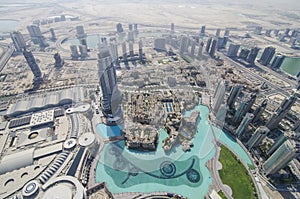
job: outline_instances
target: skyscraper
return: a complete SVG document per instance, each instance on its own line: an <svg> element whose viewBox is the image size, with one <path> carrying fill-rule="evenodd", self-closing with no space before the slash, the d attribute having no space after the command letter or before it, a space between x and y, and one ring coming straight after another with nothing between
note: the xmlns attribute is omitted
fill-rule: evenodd
<svg viewBox="0 0 300 199"><path fill-rule="evenodd" d="M32 42L35 44L39 44L41 46L45 46L47 45L44 40L44 38L39 27L35 25L31 25L27 26L27 29L31 38Z"/></svg>
<svg viewBox="0 0 300 199"><path fill-rule="evenodd" d="M123 32L123 28L121 23L119 23L116 25L117 33L122 33Z"/></svg>
<svg viewBox="0 0 300 199"><path fill-rule="evenodd" d="M76 36L78 39L83 38L87 37L86 36L86 32L85 34L84 28L81 24L80 26L76 26Z"/></svg>
<svg viewBox="0 0 300 199"><path fill-rule="evenodd" d="M214 57L215 55L215 53L217 45L217 40L215 39L213 39L210 51L209 53L211 57Z"/></svg>
<svg viewBox="0 0 300 199"><path fill-rule="evenodd" d="M109 46L110 53L114 64L117 66L119 66L119 62L118 51L118 46L117 42L111 42Z"/></svg>
<svg viewBox="0 0 300 199"><path fill-rule="evenodd" d="M230 94L227 100L227 104L231 110L232 109L234 108L234 104L237 98L242 90L243 87L240 85L236 85L234 86L233 86L230 92Z"/></svg>
<svg viewBox="0 0 300 199"><path fill-rule="evenodd" d="M201 27L200 36L205 36L205 34L206 26L204 25Z"/></svg>
<svg viewBox="0 0 300 199"><path fill-rule="evenodd" d="M246 60L248 63L253 64L257 56L260 49L256 47L252 48Z"/></svg>
<svg viewBox="0 0 300 199"><path fill-rule="evenodd" d="M207 49L205 49L207 53L209 53L210 47L212 41L212 37L210 37L207 41L206 48Z"/></svg>
<svg viewBox="0 0 300 199"><path fill-rule="evenodd" d="M61 57L59 53L55 53L54 55L55 63L55 67L58 68L62 67L64 63L64 61Z"/></svg>
<svg viewBox="0 0 300 199"><path fill-rule="evenodd" d="M140 40L139 43L139 60L142 61L143 61L143 49L142 51L143 45L142 40Z"/></svg>
<svg viewBox="0 0 300 199"><path fill-rule="evenodd" d="M278 56L277 54L272 62L271 67L273 69L279 69L283 62L285 58L285 56L280 54L278 54Z"/></svg>
<svg viewBox="0 0 300 199"><path fill-rule="evenodd" d="M229 29L225 29L224 37L229 37L230 30Z"/></svg>
<svg viewBox="0 0 300 199"><path fill-rule="evenodd" d="M72 59L78 59L79 55L78 50L76 45L72 45L70 46L71 54Z"/></svg>
<svg viewBox="0 0 300 199"><path fill-rule="evenodd" d="M260 128L259 126L251 137L246 144L246 146L247 146L249 150L253 148L253 147L257 147L263 140L267 135L268 134L270 130L266 127L264 126L260 126Z"/></svg>
<svg viewBox="0 0 300 199"><path fill-rule="evenodd" d="M174 31L174 27L175 29L174 23L171 23L171 32L173 35Z"/></svg>
<svg viewBox="0 0 300 199"><path fill-rule="evenodd" d="M133 24L128 24L128 27L129 31L133 31Z"/></svg>
<svg viewBox="0 0 300 199"><path fill-rule="evenodd" d="M133 43L134 39L134 32L133 31L129 31L128 34L128 41L132 41Z"/></svg>
<svg viewBox="0 0 300 199"><path fill-rule="evenodd" d="M180 53L183 53L188 51L189 42L189 38L187 36L183 36L181 39L180 46Z"/></svg>
<svg viewBox="0 0 300 199"><path fill-rule="evenodd" d="M252 106L255 101L256 97L256 94L252 94L249 99L245 98L243 99L235 113L233 119L233 123L237 124L238 123L241 121L242 117L244 117L247 112L249 112Z"/></svg>
<svg viewBox="0 0 300 199"><path fill-rule="evenodd" d="M122 47L123 61L126 62L127 62L127 53L126 46L126 42L124 42L122 43Z"/></svg>
<svg viewBox="0 0 300 199"><path fill-rule="evenodd" d="M254 116L252 113L247 113L240 124L236 131L236 134L238 138L243 137L243 134L248 127L249 124L252 120Z"/></svg>
<svg viewBox="0 0 300 199"><path fill-rule="evenodd" d="M204 43L203 42L199 43L199 44L197 56L197 57L199 60L202 56L203 47Z"/></svg>
<svg viewBox="0 0 300 199"><path fill-rule="evenodd" d="M191 41L191 49L190 53L193 58L195 55L195 48L196 46L195 41Z"/></svg>
<svg viewBox="0 0 300 199"><path fill-rule="evenodd" d="M160 52L162 51L166 51L166 39L164 38L156 38L154 41L154 49Z"/></svg>
<svg viewBox="0 0 300 199"><path fill-rule="evenodd" d="M138 28L138 24L135 23L134 26L134 31L137 35L138 31L139 33Z"/></svg>
<svg viewBox="0 0 300 199"><path fill-rule="evenodd" d="M223 105L226 89L226 88L225 84L223 80L221 80L219 81L214 94L213 99L213 111L216 115L217 114L221 105L222 103Z"/></svg>
<svg viewBox="0 0 300 199"><path fill-rule="evenodd" d="M221 28L220 30L219 27L216 31L216 37L220 37Z"/></svg>
<svg viewBox="0 0 300 199"><path fill-rule="evenodd" d="M274 130L278 125L281 121L287 114L293 105L296 101L298 96L297 97L297 93L294 93L289 99L285 99L281 104L279 108L273 114L269 120L266 124L266 125L270 130Z"/></svg>
<svg viewBox="0 0 300 199"><path fill-rule="evenodd" d="M266 175L273 174L275 173L286 166L292 160L298 155L300 154L300 145L296 141L288 139L269 157L263 165L264 171Z"/></svg>
<svg viewBox="0 0 300 199"><path fill-rule="evenodd" d="M36 61L31 51L24 50L23 53L24 56L31 70L34 75L34 81L40 81L42 77L42 74L40 69L36 62Z"/></svg>
<svg viewBox="0 0 300 199"><path fill-rule="evenodd" d="M87 57L88 57L88 55L87 46L85 45L79 45L79 48L81 59L83 59Z"/></svg>
<svg viewBox="0 0 300 199"><path fill-rule="evenodd" d="M279 137L278 137L274 144L273 144L267 152L267 156L268 154L269 156L273 154L279 147L280 146L287 140L287 138L284 134L284 133Z"/></svg>
<svg viewBox="0 0 300 199"><path fill-rule="evenodd" d="M130 57L134 57L134 49L133 44L135 44L131 41L129 41L129 51Z"/></svg>
<svg viewBox="0 0 300 199"><path fill-rule="evenodd" d="M246 60L250 52L248 49L243 48L240 53L239 56L240 59Z"/></svg>
<svg viewBox="0 0 300 199"><path fill-rule="evenodd" d="M56 36L53 28L50 28L51 38L52 41L55 41L56 40Z"/></svg>
<svg viewBox="0 0 300 199"><path fill-rule="evenodd" d="M260 120L261 118L261 116L265 109L267 105L268 100L266 99L264 99L261 104L257 107L253 113L254 115L254 117L252 121L254 123Z"/></svg>
<svg viewBox="0 0 300 199"><path fill-rule="evenodd" d="M227 55L228 55L228 56L233 58L237 56L238 51L240 47L240 45L230 44L229 47Z"/></svg>
<svg viewBox="0 0 300 199"><path fill-rule="evenodd" d="M277 50L273 47L269 47L271 46L265 48L263 53L259 60L260 63L265 66L269 65L269 64L273 57L275 53L275 50Z"/></svg>
<svg viewBox="0 0 300 199"><path fill-rule="evenodd" d="M22 52L22 51L26 46L26 44L22 34L20 33L22 32L13 31L15 32L10 33L11 38L13 42L15 48L17 52Z"/></svg>
<svg viewBox="0 0 300 199"><path fill-rule="evenodd" d="M113 95L114 90L117 90L117 82L116 71L112 61L109 49L106 45L102 44L101 43L99 47L98 60L98 74L101 88L102 92L102 108L103 114L107 117L113 117L112 97Z"/></svg>

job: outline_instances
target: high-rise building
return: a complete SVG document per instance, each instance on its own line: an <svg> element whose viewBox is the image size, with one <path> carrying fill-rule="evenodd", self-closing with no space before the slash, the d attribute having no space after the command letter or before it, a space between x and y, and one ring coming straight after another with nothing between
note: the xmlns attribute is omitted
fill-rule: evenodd
<svg viewBox="0 0 300 199"><path fill-rule="evenodd" d="M133 24L128 24L128 27L129 31L133 31Z"/></svg>
<svg viewBox="0 0 300 199"><path fill-rule="evenodd" d="M205 27L205 25L201 27L200 35L203 36L205 36L206 25Z"/></svg>
<svg viewBox="0 0 300 199"><path fill-rule="evenodd" d="M261 35L262 27L260 26L258 26L256 27L254 32L256 33L254 34Z"/></svg>
<svg viewBox="0 0 300 199"><path fill-rule="evenodd" d="M55 53L54 56L55 62L55 66L56 68L60 68L64 65L64 61L61 57L59 53Z"/></svg>
<svg viewBox="0 0 300 199"><path fill-rule="evenodd" d="M11 38L13 42L15 48L17 52L22 52L22 49L23 51L26 47L26 44L22 34L20 33L22 32L18 32L14 31L15 32L10 33Z"/></svg>
<svg viewBox="0 0 300 199"><path fill-rule="evenodd" d="M216 31L216 37L220 37L221 28L220 30L219 27Z"/></svg>
<svg viewBox="0 0 300 199"><path fill-rule="evenodd" d="M140 40L139 43L139 60L142 61L143 61L143 49L142 51L143 45L142 40Z"/></svg>
<svg viewBox="0 0 300 199"><path fill-rule="evenodd" d="M243 117L244 117L246 113L250 111L251 108L254 103L256 98L256 94L252 94L249 99L245 98L243 99L235 113L233 119L233 123L237 124L238 123L240 122Z"/></svg>
<svg viewBox="0 0 300 199"><path fill-rule="evenodd" d="M215 53L217 45L217 40L215 39L213 39L210 51L209 53L211 57L214 57L215 55Z"/></svg>
<svg viewBox="0 0 300 199"><path fill-rule="evenodd" d="M267 37L271 37L271 31L273 30L269 29L267 30L266 30L265 34Z"/></svg>
<svg viewBox="0 0 300 199"><path fill-rule="evenodd" d="M300 154L300 145L296 141L288 139L267 159L263 165L263 168L266 175L274 174L275 173L286 166L287 166L288 163Z"/></svg>
<svg viewBox="0 0 300 199"><path fill-rule="evenodd" d="M23 53L24 56L31 70L34 75L34 81L38 81L42 78L42 74L40 69L31 51L24 50Z"/></svg>
<svg viewBox="0 0 300 199"><path fill-rule="evenodd" d="M271 67L273 69L279 69L283 62L285 58L285 56L280 54L278 54L278 56L277 54L272 62Z"/></svg>
<svg viewBox="0 0 300 199"><path fill-rule="evenodd" d="M87 57L88 57L88 55L87 46L85 45L79 45L79 49L81 58L83 59Z"/></svg>
<svg viewBox="0 0 300 199"><path fill-rule="evenodd" d="M230 92L230 94L227 100L227 104L230 109L233 109L234 108L234 104L237 98L242 90L243 87L240 85L235 85L237 86L233 86Z"/></svg>
<svg viewBox="0 0 300 199"><path fill-rule="evenodd" d="M43 36L39 27L39 26L34 25L31 25L27 26L27 29L31 38L31 39L34 44L38 44L42 47L45 47L47 45Z"/></svg>
<svg viewBox="0 0 300 199"><path fill-rule="evenodd" d="M247 113L238 127L236 131L236 136L240 138L243 137L244 132L247 130L249 124L252 120L254 117L255 116L251 113Z"/></svg>
<svg viewBox="0 0 300 199"><path fill-rule="evenodd" d="M229 29L225 29L224 37L229 37L230 31Z"/></svg>
<svg viewBox="0 0 300 199"><path fill-rule="evenodd" d="M221 105L223 104L226 90L226 86L223 80L221 80L219 81L214 94L213 99L213 111L216 115L217 114L219 110Z"/></svg>
<svg viewBox="0 0 300 199"><path fill-rule="evenodd" d="M109 48L110 52L113 62L116 66L119 66L119 61L118 50L118 46L117 42L112 42L111 44L110 42Z"/></svg>
<svg viewBox="0 0 300 199"><path fill-rule="evenodd" d="M123 32L123 28L121 23L119 23L116 25L117 33L122 33Z"/></svg>
<svg viewBox="0 0 300 199"><path fill-rule="evenodd" d="M280 136L279 136L275 142L270 148L267 152L267 156L268 154L269 156L273 154L279 147L280 146L287 140L287 138L284 133Z"/></svg>
<svg viewBox="0 0 300 199"><path fill-rule="evenodd" d="M246 60L250 52L250 50L244 48L240 51L239 58L245 60Z"/></svg>
<svg viewBox="0 0 300 199"><path fill-rule="evenodd" d="M128 41L130 41L134 42L134 32L133 31L129 31L128 34Z"/></svg>
<svg viewBox="0 0 300 199"><path fill-rule="evenodd" d="M183 53L188 51L189 42L189 38L186 36L182 36L180 44L180 53Z"/></svg>
<svg viewBox="0 0 300 199"><path fill-rule="evenodd" d="M207 41L206 48L207 49L205 49L207 53L209 53L210 47L212 41L212 37L210 37Z"/></svg>
<svg viewBox="0 0 300 199"><path fill-rule="evenodd" d="M118 91L117 84L116 70L113 64L109 50L109 49L106 45L102 44L101 43L99 47L98 60L98 74L101 88L102 92L102 111L105 117L114 117L114 115L118 112L119 108L120 108L118 104L114 104L115 100L117 100L115 95Z"/></svg>
<svg viewBox="0 0 300 199"><path fill-rule="evenodd" d="M76 45L72 45L70 46L71 54L72 59L78 59L79 55L80 56L78 52L77 46Z"/></svg>
<svg viewBox="0 0 300 199"><path fill-rule="evenodd" d="M218 37L217 42L217 49L218 51L225 48L225 46L227 42L226 40L226 42L224 41L228 38L224 37Z"/></svg>
<svg viewBox="0 0 300 199"><path fill-rule="evenodd" d="M257 56L260 49L256 47L252 48L246 60L248 63L253 64Z"/></svg>
<svg viewBox="0 0 300 199"><path fill-rule="evenodd" d="M129 43L129 51L130 57L134 57L134 47L133 46L134 44L131 40Z"/></svg>
<svg viewBox="0 0 300 199"><path fill-rule="evenodd" d="M191 49L190 53L193 58L195 55L195 48L196 46L195 41L191 41Z"/></svg>
<svg viewBox="0 0 300 199"><path fill-rule="evenodd" d="M259 126L251 137L246 144L246 146L247 146L249 150L253 148L253 147L257 147L263 140L267 135L268 134L270 130L266 127L264 126L260 126L260 128Z"/></svg>
<svg viewBox="0 0 300 199"><path fill-rule="evenodd" d="M171 33L174 33L175 28L174 23L171 23Z"/></svg>
<svg viewBox="0 0 300 199"><path fill-rule="evenodd" d="M268 100L266 99L264 99L261 104L257 107L253 113L254 115L254 117L252 121L253 123L258 122L261 118L261 116L265 109L267 105Z"/></svg>
<svg viewBox="0 0 300 199"><path fill-rule="evenodd" d="M154 41L154 48L155 50L160 52L162 51L166 51L166 39L164 38L156 38Z"/></svg>
<svg viewBox="0 0 300 199"><path fill-rule="evenodd" d="M273 57L275 53L275 50L277 50L273 47L269 47L271 46L265 48L263 53L259 60L260 63L265 66L269 65L269 64Z"/></svg>
<svg viewBox="0 0 300 199"><path fill-rule="evenodd" d="M122 54L123 58L123 61L126 62L127 62L127 55L126 42L123 42L122 45L122 52L123 56Z"/></svg>
<svg viewBox="0 0 300 199"><path fill-rule="evenodd" d="M228 55L228 56L233 58L237 56L238 51L240 47L240 45L230 44L229 47L227 55Z"/></svg>
<svg viewBox="0 0 300 199"><path fill-rule="evenodd" d="M300 133L300 120L298 120L295 124L293 128L293 131L296 133Z"/></svg>
<svg viewBox="0 0 300 199"><path fill-rule="evenodd" d="M202 54L204 43L203 42L199 43L199 44L197 56L197 57L199 60L202 56Z"/></svg>
<svg viewBox="0 0 300 199"><path fill-rule="evenodd" d="M81 24L80 26L76 26L76 37L79 38L85 38L86 36L86 32L85 34L84 28Z"/></svg>
<svg viewBox="0 0 300 199"><path fill-rule="evenodd" d="M55 41L56 40L56 36L53 28L50 28L51 38L52 41Z"/></svg>
<svg viewBox="0 0 300 199"><path fill-rule="evenodd" d="M134 32L136 33L140 32L138 30L138 24L135 23L134 26Z"/></svg>
<svg viewBox="0 0 300 199"><path fill-rule="evenodd" d="M297 97L297 93L294 93L289 99L285 99L281 104L279 108L273 114L269 120L266 124L266 125L270 130L274 130L278 125L281 121L287 114L293 105L296 101L298 96Z"/></svg>

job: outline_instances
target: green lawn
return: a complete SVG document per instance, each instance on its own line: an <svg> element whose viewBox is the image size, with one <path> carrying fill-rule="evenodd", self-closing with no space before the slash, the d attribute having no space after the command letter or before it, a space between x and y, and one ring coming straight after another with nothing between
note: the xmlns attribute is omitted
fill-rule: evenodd
<svg viewBox="0 0 300 199"><path fill-rule="evenodd" d="M228 149L224 146L221 146L221 149L219 161L222 163L222 168L219 172L220 177L223 183L231 187L233 194L232 193L233 198L238 199L252 199L257 198L255 192L256 192L251 178L249 175L247 170L242 163L238 160L237 160L235 155Z"/></svg>
<svg viewBox="0 0 300 199"><path fill-rule="evenodd" d="M223 199L227 199L227 198L223 192L221 191L218 192L218 193L221 198Z"/></svg>

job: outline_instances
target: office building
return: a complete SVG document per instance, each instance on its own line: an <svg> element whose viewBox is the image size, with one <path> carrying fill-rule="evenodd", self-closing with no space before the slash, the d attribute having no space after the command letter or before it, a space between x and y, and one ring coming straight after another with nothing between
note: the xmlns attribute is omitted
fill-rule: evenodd
<svg viewBox="0 0 300 199"><path fill-rule="evenodd" d="M237 54L239 50L240 46L241 45L230 44L229 47L228 51L227 56L230 57L234 58L237 57Z"/></svg>
<svg viewBox="0 0 300 199"><path fill-rule="evenodd" d="M197 55L197 57L199 60L202 56L202 53L204 44L202 41L201 43L199 43Z"/></svg>
<svg viewBox="0 0 300 199"><path fill-rule="evenodd" d="M226 29L224 35L224 37L229 37L230 31L229 29Z"/></svg>
<svg viewBox="0 0 300 199"><path fill-rule="evenodd" d="M267 127L263 126L259 126L251 137L246 144L246 145L250 151L253 147L256 147L260 145L263 140L264 139L265 139L267 135L270 131Z"/></svg>
<svg viewBox="0 0 300 199"><path fill-rule="evenodd" d="M289 99L285 99L281 104L279 107L273 114L269 120L266 124L267 127L271 130L273 130L278 127L278 125L281 121L287 114L293 105L296 101L298 96L297 97L297 93L294 93Z"/></svg>
<svg viewBox="0 0 300 199"><path fill-rule="evenodd" d="M20 33L22 32L17 31L13 31L15 32L10 33L11 38L13 42L15 49L18 52L22 52L24 48L25 49L26 48L26 44L22 34Z"/></svg>
<svg viewBox="0 0 300 199"><path fill-rule="evenodd" d="M85 38L87 36L84 30L84 28L81 24L80 26L76 26L76 36L78 39L83 38Z"/></svg>
<svg viewBox="0 0 300 199"><path fill-rule="evenodd" d="M191 45L190 55L193 57L195 56L195 49L196 45L195 41L190 41Z"/></svg>
<svg viewBox="0 0 300 199"><path fill-rule="evenodd" d="M245 60L245 62L250 52L250 50L244 48L240 51L239 58Z"/></svg>
<svg viewBox="0 0 300 199"><path fill-rule="evenodd" d="M71 54L72 59L78 59L79 55L80 56L78 52L77 46L76 45L72 45L70 46Z"/></svg>
<svg viewBox="0 0 300 199"><path fill-rule="evenodd" d="M108 47L104 44L100 44L99 48L98 59L98 70L99 82L101 87L102 93L102 111L105 117L113 117L117 113L119 108L119 104L114 104L116 99L114 98L117 91L118 91L117 87L117 83L116 70L113 64L110 53Z"/></svg>
<svg viewBox="0 0 300 199"><path fill-rule="evenodd" d="M239 106L234 115L233 119L233 123L236 124L240 122L247 112L249 112L251 108L254 103L256 98L256 94L253 94L249 97L251 98L244 98L241 102Z"/></svg>
<svg viewBox="0 0 300 199"><path fill-rule="evenodd" d="M201 27L200 36L205 36L206 25L205 27L205 25Z"/></svg>
<svg viewBox="0 0 300 199"><path fill-rule="evenodd" d="M248 63L253 64L255 61L257 56L260 49L256 47L255 47L253 48L252 48L246 60Z"/></svg>
<svg viewBox="0 0 300 199"><path fill-rule="evenodd" d="M55 53L54 56L55 62L55 66L56 68L60 68L64 65L64 61L61 57L59 53Z"/></svg>
<svg viewBox="0 0 300 199"><path fill-rule="evenodd" d="M182 54L188 51L189 43L189 38L186 36L182 36L180 44L180 53Z"/></svg>
<svg viewBox="0 0 300 199"><path fill-rule="evenodd" d="M56 36L53 28L50 28L51 40L54 41L56 40Z"/></svg>
<svg viewBox="0 0 300 199"><path fill-rule="evenodd" d="M88 57L88 55L87 46L85 45L79 45L79 48L81 59L83 59L87 57Z"/></svg>
<svg viewBox="0 0 300 199"><path fill-rule="evenodd" d="M40 81L41 77L42 79L42 74L40 69L31 51L24 50L23 53L24 56L31 70L34 75L34 81Z"/></svg>
<svg viewBox="0 0 300 199"><path fill-rule="evenodd" d="M138 24L134 24L134 31L137 35L138 31L139 33L138 28Z"/></svg>
<svg viewBox="0 0 300 199"><path fill-rule="evenodd" d="M216 31L216 37L220 37L221 28L220 30L219 27Z"/></svg>
<svg viewBox="0 0 300 199"><path fill-rule="evenodd" d="M119 66L119 61L118 50L118 46L117 42L111 42L109 46L109 49L111 56L112 59L114 64L116 65L114 66Z"/></svg>
<svg viewBox="0 0 300 199"><path fill-rule="evenodd" d="M257 107L253 113L254 114L254 118L253 118L252 122L255 123L261 120L262 113L263 113L266 108L268 100L266 99L264 99L261 104Z"/></svg>
<svg viewBox="0 0 300 199"><path fill-rule="evenodd" d="M273 154L288 138L286 137L284 133L282 135L278 137L274 144L271 146L267 152L268 157L269 156Z"/></svg>
<svg viewBox="0 0 300 199"><path fill-rule="evenodd" d="M225 37L218 37L217 42L217 49L218 51L225 48L225 47L227 43L227 39L229 38Z"/></svg>
<svg viewBox="0 0 300 199"><path fill-rule="evenodd" d="M215 39L213 39L211 47L209 54L211 57L215 57L215 53L217 45L217 40Z"/></svg>
<svg viewBox="0 0 300 199"><path fill-rule="evenodd" d="M294 140L292 140L288 139L267 159L263 165L263 168L266 176L267 175L273 174L275 173L281 169L287 166L289 162L299 155L300 153L300 145Z"/></svg>
<svg viewBox="0 0 300 199"><path fill-rule="evenodd" d="M121 23L119 23L116 25L117 33L123 33L123 31L124 31Z"/></svg>
<svg viewBox="0 0 300 199"><path fill-rule="evenodd" d="M223 104L226 90L226 86L223 80L221 80L219 81L214 94L213 99L213 111L216 115L217 114L219 110L221 105Z"/></svg>
<svg viewBox="0 0 300 199"><path fill-rule="evenodd" d="M173 34L175 30L175 28L174 23L171 23L171 33Z"/></svg>
<svg viewBox="0 0 300 199"><path fill-rule="evenodd" d="M130 57L134 57L134 44L131 40L129 43L129 53Z"/></svg>
<svg viewBox="0 0 300 199"><path fill-rule="evenodd" d="M28 28L27 29L31 38L31 39L34 44L38 44L42 47L48 46L47 45L47 43L46 43L44 38L39 27L35 25L30 25L26 27Z"/></svg>
<svg viewBox="0 0 300 199"><path fill-rule="evenodd" d="M154 49L159 52L167 51L166 50L166 39L164 38L156 38L154 41Z"/></svg>
<svg viewBox="0 0 300 199"><path fill-rule="evenodd" d="M209 53L210 47L212 41L212 37L210 37L207 41L206 48L207 49L205 49L207 53Z"/></svg>
<svg viewBox="0 0 300 199"><path fill-rule="evenodd" d="M230 92L230 94L227 100L227 104L230 109L233 109L234 107L235 102L243 88L241 85L237 85L233 86Z"/></svg>
<svg viewBox="0 0 300 199"><path fill-rule="evenodd" d="M134 32L133 31L129 31L128 34L128 41L130 41L134 42Z"/></svg>
<svg viewBox="0 0 300 199"><path fill-rule="evenodd" d="M123 61L126 62L127 62L127 55L126 42L123 42L122 45L122 52L123 56L122 54L123 58Z"/></svg>
<svg viewBox="0 0 300 199"><path fill-rule="evenodd" d="M277 54L271 64L271 68L274 69L279 69L283 62L285 58L285 57L284 55L278 54L278 56Z"/></svg>
<svg viewBox="0 0 300 199"><path fill-rule="evenodd" d="M247 113L238 127L236 131L236 136L240 138L243 137L244 132L247 130L249 124L252 120L254 117L255 116L251 113Z"/></svg>
<svg viewBox="0 0 300 199"><path fill-rule="evenodd" d="M128 27L129 31L133 31L133 24L128 24Z"/></svg>
<svg viewBox="0 0 300 199"><path fill-rule="evenodd" d="M138 44L139 46L139 59L142 63L143 59L143 52L142 47L143 49L143 43L141 39Z"/></svg>
<svg viewBox="0 0 300 199"><path fill-rule="evenodd" d="M264 51L259 60L260 63L265 66L268 66L273 57L275 53L275 50L277 50L273 47L266 47L264 50Z"/></svg>
<svg viewBox="0 0 300 199"><path fill-rule="evenodd" d="M216 113L215 112L216 118L215 122L216 126L217 126L222 129L223 125L224 125L227 112L228 108L226 104L221 104L220 107Z"/></svg>

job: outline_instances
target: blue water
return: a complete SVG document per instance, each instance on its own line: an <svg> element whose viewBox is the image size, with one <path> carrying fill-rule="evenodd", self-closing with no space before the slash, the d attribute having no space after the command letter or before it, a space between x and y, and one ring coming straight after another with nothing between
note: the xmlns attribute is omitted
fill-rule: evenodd
<svg viewBox="0 0 300 199"><path fill-rule="evenodd" d="M196 110L200 110L200 119L197 126L197 131L193 139L194 146L190 152L183 152L180 145L173 147L171 151L165 152L162 148L162 141L168 136L166 132L160 129L158 146L156 151L150 152L129 151L125 146L124 140L116 143L110 143L104 145L96 171L96 181L101 182L105 181L109 189L112 193L132 192L144 192L144 193L161 191L162 192L169 192L181 194L191 199L196 199L205 197L212 182L211 176L206 166L206 162L212 158L215 154L215 149L212 142L213 136L210 126L206 118L209 112L207 106L198 105L191 111L185 112L186 117ZM238 155L246 163L251 165L251 161L244 150L232 139L219 129L215 128L214 130L217 135L219 141L225 144ZM111 134L105 132L114 131L112 127L105 127L102 123L96 127L98 132L101 136L106 136ZM172 162L172 166L161 167L167 162ZM190 176L194 177L195 181L191 180Z"/></svg>
<svg viewBox="0 0 300 199"><path fill-rule="evenodd" d="M121 132L120 131L120 127L118 126L107 126L104 124L98 124L96 128L99 135L100 134L103 138L107 138L116 136L120 136Z"/></svg>
<svg viewBox="0 0 300 199"><path fill-rule="evenodd" d="M17 29L20 24L20 22L16 20L1 20L0 18L0 33L4 33L9 32L16 30L17 30Z"/></svg>

